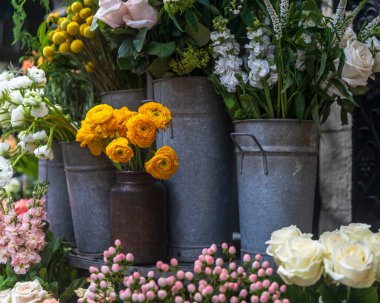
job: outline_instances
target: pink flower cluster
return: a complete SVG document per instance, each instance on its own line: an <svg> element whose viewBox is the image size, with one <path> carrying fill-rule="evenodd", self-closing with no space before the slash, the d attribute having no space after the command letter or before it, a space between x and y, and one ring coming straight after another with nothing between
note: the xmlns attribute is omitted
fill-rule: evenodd
<svg viewBox="0 0 380 303"><path fill-rule="evenodd" d="M217 247L214 243L210 248L203 249L202 253L194 263L193 271L184 271L180 269L178 261L174 259L170 260L169 264L160 261L156 263L157 271L149 271L146 277L137 272L130 273L128 269L133 261L133 255L121 253L121 244L118 239L115 243L116 247L111 247L103 253L106 264L99 269L95 267L90 267L90 284L84 297L79 299L77 303L96 303L117 301L130 302L163 302L186 303L202 302L221 303L227 302L234 303L256 303L260 302L289 303L288 299L283 297L287 289L286 285L280 285L271 278L273 271L268 262L263 260L259 254L251 261L250 255L245 255L241 266L235 260L236 250L234 246L228 246L225 242L222 247L229 260L228 262L217 256Z"/></svg>
<svg viewBox="0 0 380 303"><path fill-rule="evenodd" d="M4 205L0 210L0 263L5 264L9 261L16 274L25 274L29 269L31 265L41 262L40 252L45 248L45 231L44 233L46 215L45 208L45 199L31 199L28 200L24 199L8 205Z"/></svg>

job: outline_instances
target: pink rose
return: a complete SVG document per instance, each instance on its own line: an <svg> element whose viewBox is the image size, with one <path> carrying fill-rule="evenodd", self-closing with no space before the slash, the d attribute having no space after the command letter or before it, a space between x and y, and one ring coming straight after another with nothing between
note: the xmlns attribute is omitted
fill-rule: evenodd
<svg viewBox="0 0 380 303"><path fill-rule="evenodd" d="M125 3L119 0L100 0L99 3L99 8L94 17L94 19L98 19L107 24L113 28L115 28L119 27L124 24L123 17L124 16L128 13L128 9L125 5Z"/></svg>
<svg viewBox="0 0 380 303"><path fill-rule="evenodd" d="M28 210L27 206L28 200L26 199L22 199L16 202L15 203L15 208L17 215L21 215L27 212Z"/></svg>

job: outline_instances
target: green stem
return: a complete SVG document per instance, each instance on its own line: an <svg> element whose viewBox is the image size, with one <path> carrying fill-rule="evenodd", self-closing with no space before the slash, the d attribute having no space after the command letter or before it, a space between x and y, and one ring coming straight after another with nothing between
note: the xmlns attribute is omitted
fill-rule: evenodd
<svg viewBox="0 0 380 303"><path fill-rule="evenodd" d="M349 303L351 292L351 288L349 287L347 287L346 299L346 303Z"/></svg>
<svg viewBox="0 0 380 303"><path fill-rule="evenodd" d="M17 164L27 152L26 150L22 152L15 160L14 162L13 160L12 167L13 169Z"/></svg>

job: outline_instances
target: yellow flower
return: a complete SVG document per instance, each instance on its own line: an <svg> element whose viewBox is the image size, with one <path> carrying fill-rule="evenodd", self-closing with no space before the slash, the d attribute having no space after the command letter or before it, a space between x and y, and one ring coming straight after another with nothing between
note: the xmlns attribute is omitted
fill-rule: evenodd
<svg viewBox="0 0 380 303"><path fill-rule="evenodd" d="M67 27L70 22L71 21L66 18L63 18L62 22L60 23L59 28L62 30L67 30Z"/></svg>
<svg viewBox="0 0 380 303"><path fill-rule="evenodd" d="M176 172L178 168L178 157L176 153L173 149L168 146L164 146L158 150L152 159L145 163L145 168L148 173L157 179L168 179L172 177Z"/></svg>
<svg viewBox="0 0 380 303"><path fill-rule="evenodd" d="M147 148L151 146L154 142L156 138L157 130L154 123L150 118L146 116L141 114L137 114L128 120L126 125L127 129L127 137L132 144L136 145L141 148Z"/></svg>
<svg viewBox="0 0 380 303"><path fill-rule="evenodd" d="M169 126L171 119L171 114L168 108L159 103L153 102L148 102L141 106L138 110L139 113L147 116L154 122L155 126L159 129L165 129Z"/></svg>
<svg viewBox="0 0 380 303"><path fill-rule="evenodd" d="M100 146L96 143L89 143L87 147L89 148L91 154L95 156L100 156L102 154L102 150Z"/></svg>
<svg viewBox="0 0 380 303"><path fill-rule="evenodd" d="M89 123L97 125L101 124L109 120L112 116L113 112L113 108L110 106L105 104L101 104L94 107L88 111L86 115L86 119Z"/></svg>
<svg viewBox="0 0 380 303"><path fill-rule="evenodd" d="M95 35L95 31L91 31L90 26L89 26L86 24L85 28L83 30L83 36L87 38L93 38Z"/></svg>
<svg viewBox="0 0 380 303"><path fill-rule="evenodd" d="M90 17L86 18L86 24L90 26L91 26L94 16L88 16Z"/></svg>
<svg viewBox="0 0 380 303"><path fill-rule="evenodd" d="M54 44L62 44L65 40L65 35L60 32L55 32L52 37L52 40Z"/></svg>
<svg viewBox="0 0 380 303"><path fill-rule="evenodd" d="M70 52L70 45L67 43L66 42L62 43L59 47L59 51L62 52Z"/></svg>
<svg viewBox="0 0 380 303"><path fill-rule="evenodd" d="M77 35L79 32L79 25L78 23L73 21L68 24L66 29L69 34L72 35Z"/></svg>
<svg viewBox="0 0 380 303"><path fill-rule="evenodd" d="M71 17L72 21L77 22L79 24L80 24L84 21L80 18L79 13L76 13Z"/></svg>
<svg viewBox="0 0 380 303"><path fill-rule="evenodd" d="M77 2L72 3L71 8L71 9L74 13L78 13L83 7L82 3L81 3L77 1Z"/></svg>
<svg viewBox="0 0 380 303"><path fill-rule="evenodd" d="M90 73L94 72L96 67L95 66L93 62L89 61L85 66L85 70L89 73Z"/></svg>
<svg viewBox="0 0 380 303"><path fill-rule="evenodd" d="M91 15L91 9L89 8L82 8L84 9L80 10L79 15L82 19L85 19Z"/></svg>
<svg viewBox="0 0 380 303"><path fill-rule="evenodd" d="M127 124L130 118L131 118L137 115L138 113L134 111L124 110L127 108L125 107L119 110L122 110L121 114L120 112L121 117L117 133L119 137L127 137Z"/></svg>
<svg viewBox="0 0 380 303"><path fill-rule="evenodd" d="M132 148L129 146L129 142L127 139L123 138L118 138L114 140L106 147L106 153L109 158L114 162L119 163L126 163L130 161L134 155Z"/></svg>
<svg viewBox="0 0 380 303"><path fill-rule="evenodd" d="M85 7L86 6L92 6L93 4L92 0L84 0Z"/></svg>
<svg viewBox="0 0 380 303"><path fill-rule="evenodd" d="M74 53L79 53L83 50L84 46L83 42L81 40L77 39L73 41L72 42L70 46L71 51Z"/></svg>
<svg viewBox="0 0 380 303"><path fill-rule="evenodd" d="M79 28L79 32L81 36L84 36L84 29L88 26L86 25L88 24L85 23L81 24Z"/></svg>
<svg viewBox="0 0 380 303"><path fill-rule="evenodd" d="M47 46L43 48L43 55L46 57L51 57L53 56L55 51L53 47L54 46Z"/></svg>

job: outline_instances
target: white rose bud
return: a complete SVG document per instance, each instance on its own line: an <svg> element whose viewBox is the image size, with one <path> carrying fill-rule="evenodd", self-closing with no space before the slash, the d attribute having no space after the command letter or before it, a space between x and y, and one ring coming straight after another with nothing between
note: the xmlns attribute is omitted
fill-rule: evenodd
<svg viewBox="0 0 380 303"><path fill-rule="evenodd" d="M13 174L13 169L9 160L5 159L4 157L0 156L0 186L1 188L7 185L12 178Z"/></svg>
<svg viewBox="0 0 380 303"><path fill-rule="evenodd" d="M24 124L25 120L25 111L22 105L19 105L17 108L12 111L11 116L11 125L14 127L22 126Z"/></svg>
<svg viewBox="0 0 380 303"><path fill-rule="evenodd" d="M45 102L41 102L37 107L32 108L31 113L32 116L36 118L42 118L49 114L49 108L47 107Z"/></svg>
<svg viewBox="0 0 380 303"><path fill-rule="evenodd" d="M362 43L357 40L349 40L345 49L344 50L345 58L345 62L342 73L342 78L349 86L353 87L362 86L366 86L369 78L372 74L372 70L374 65L374 61L373 56L367 44ZM339 63L339 58L334 61L336 69L338 69Z"/></svg>
<svg viewBox="0 0 380 303"><path fill-rule="evenodd" d="M355 242L341 243L334 248L331 254L331 258L325 258L324 260L325 270L327 274L334 282L342 284L349 287L358 288L368 288L372 286L375 281L375 277L377 269L375 260L369 245L364 242L356 241Z"/></svg>
<svg viewBox="0 0 380 303"><path fill-rule="evenodd" d="M340 231L346 234L349 238L351 240L359 241L372 234L372 233L370 229L371 226L366 224L356 223L352 223L347 226L341 226Z"/></svg>
<svg viewBox="0 0 380 303"><path fill-rule="evenodd" d="M320 243L309 238L302 237L288 239L285 244L285 245L276 250L277 256L281 262L277 272L286 283L304 287L313 285L320 279L323 272L323 249Z"/></svg>
<svg viewBox="0 0 380 303"><path fill-rule="evenodd" d="M54 154L51 148L48 147L48 145L43 145L34 150L34 153L37 158L42 159L46 159L53 160L54 156Z"/></svg>

